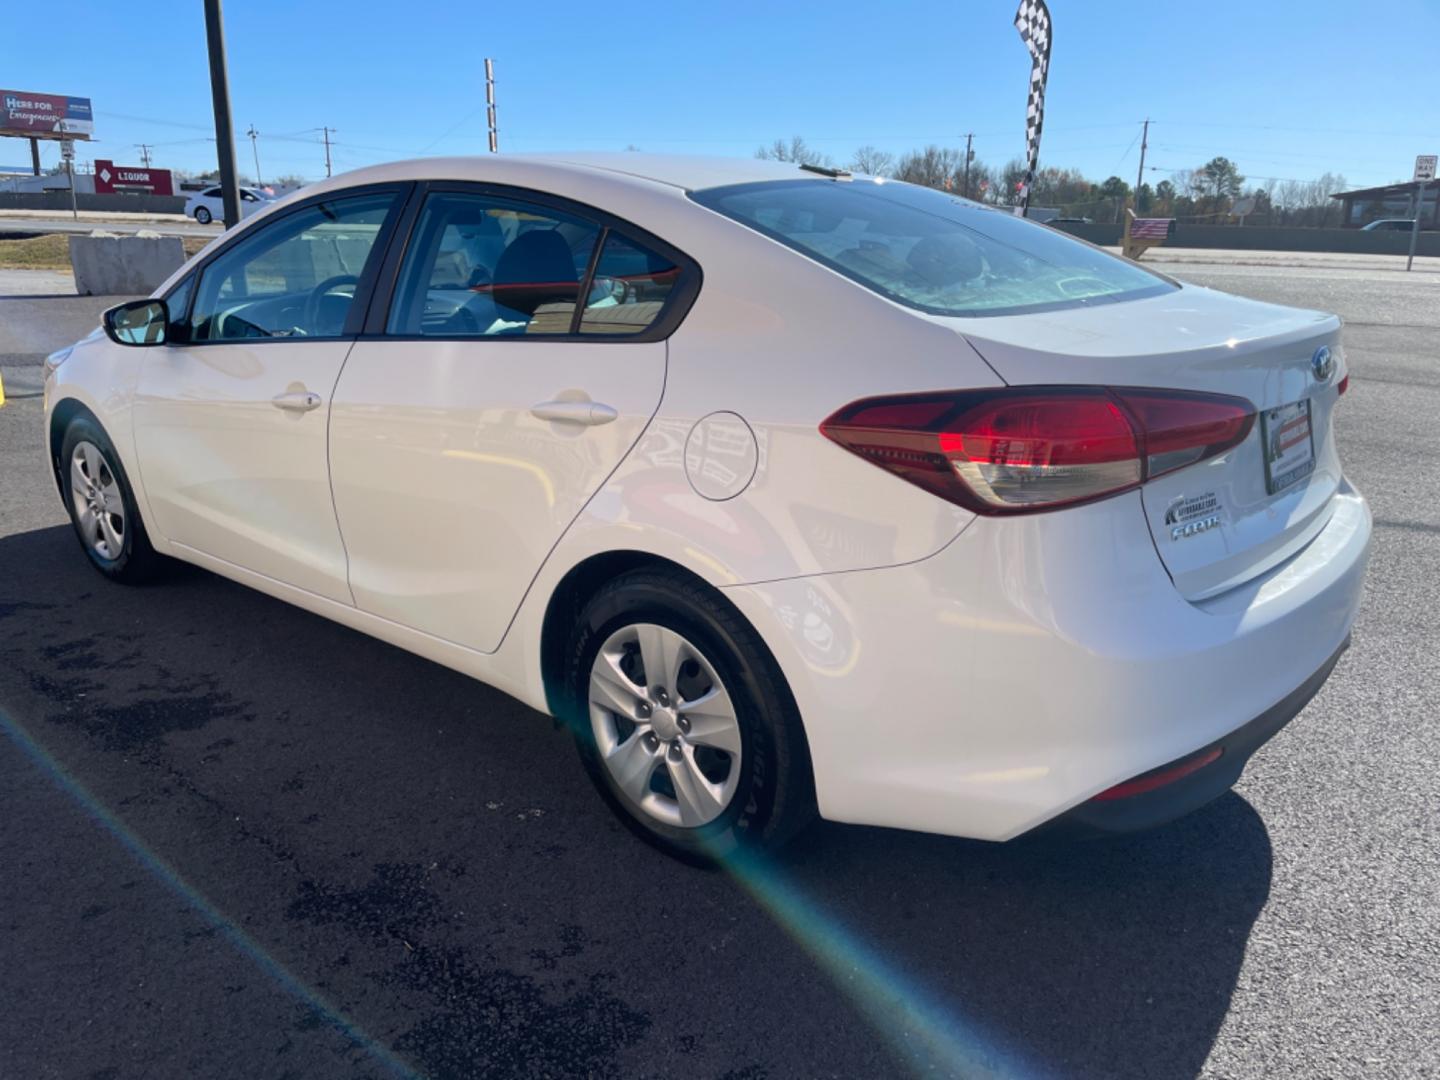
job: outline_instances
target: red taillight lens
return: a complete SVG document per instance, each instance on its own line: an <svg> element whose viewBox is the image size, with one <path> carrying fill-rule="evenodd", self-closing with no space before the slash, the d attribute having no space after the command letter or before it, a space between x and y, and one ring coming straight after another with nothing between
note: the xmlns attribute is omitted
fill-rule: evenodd
<svg viewBox="0 0 1440 1080"><path fill-rule="evenodd" d="M1143 389L1124 388L1113 391L1135 418L1143 435L1147 459L1146 479L1153 478L1224 452L1244 441L1254 423L1256 412L1247 400L1216 395L1181 394Z"/></svg>
<svg viewBox="0 0 1440 1080"><path fill-rule="evenodd" d="M1049 387L951 392L866 399L844 407L821 424L820 432L854 453L935 494L980 513L997 514L1056 508L1109 496L1135 487L1147 479L1228 450L1245 439L1254 421L1254 409L1244 400L1215 395L1130 389Z"/></svg>
<svg viewBox="0 0 1440 1080"><path fill-rule="evenodd" d="M1175 782L1213 763L1223 755L1223 747L1213 747L1173 765L1156 770L1109 788L1092 797L1092 801L1112 801L1148 793Z"/></svg>
<svg viewBox="0 0 1440 1080"><path fill-rule="evenodd" d="M1338 385L1338 396L1343 396L1348 390L1350 379L1347 373L1340 381Z"/></svg>

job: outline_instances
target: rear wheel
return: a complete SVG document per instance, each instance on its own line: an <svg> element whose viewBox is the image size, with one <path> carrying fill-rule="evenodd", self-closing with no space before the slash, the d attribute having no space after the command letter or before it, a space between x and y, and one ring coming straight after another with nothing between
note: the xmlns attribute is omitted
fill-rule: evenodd
<svg viewBox="0 0 1440 1080"><path fill-rule="evenodd" d="M814 817L813 783L800 720L782 676L759 637L730 604L701 584L672 571L639 570L621 576L597 593L583 609L572 637L567 675L573 706L571 720L583 762L601 795L632 831L663 850L692 862L714 862L741 847L775 848L791 837Z"/></svg>
<svg viewBox="0 0 1440 1080"><path fill-rule="evenodd" d="M61 462L66 503L78 540L93 566L111 580L131 583L151 577L163 561L152 548L139 515L134 495L110 440L96 422L82 415L70 422L63 441Z"/></svg>
<svg viewBox="0 0 1440 1080"><path fill-rule="evenodd" d="M211 212L205 206L200 206L195 209L194 215L197 222L201 224L209 224L212 220Z"/></svg>

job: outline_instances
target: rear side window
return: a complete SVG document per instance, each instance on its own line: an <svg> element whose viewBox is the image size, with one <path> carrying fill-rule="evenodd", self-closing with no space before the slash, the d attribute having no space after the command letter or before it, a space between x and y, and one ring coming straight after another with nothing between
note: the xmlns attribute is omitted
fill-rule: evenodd
<svg viewBox="0 0 1440 1080"><path fill-rule="evenodd" d="M671 260L596 222L551 207L487 194L440 192L426 197L397 281L386 332L406 336L479 337L572 335L616 337L641 333L657 321L676 287L682 270Z"/></svg>
<svg viewBox="0 0 1440 1080"><path fill-rule="evenodd" d="M673 262L612 231L607 237L596 267L579 327L581 334L620 335L638 333L655 322L676 285L681 270Z"/></svg>
<svg viewBox="0 0 1440 1080"><path fill-rule="evenodd" d="M546 335L569 334L581 286L601 231L594 223L543 207L484 195L440 193L427 197L401 271L387 329L390 334L448 336Z"/></svg>
<svg viewBox="0 0 1440 1080"><path fill-rule="evenodd" d="M817 179L761 182L693 191L693 200L766 235L899 303L934 314L970 317L1006 315L1117 302L1162 294L1177 288L1166 279L1042 225L937 191L893 181Z"/></svg>

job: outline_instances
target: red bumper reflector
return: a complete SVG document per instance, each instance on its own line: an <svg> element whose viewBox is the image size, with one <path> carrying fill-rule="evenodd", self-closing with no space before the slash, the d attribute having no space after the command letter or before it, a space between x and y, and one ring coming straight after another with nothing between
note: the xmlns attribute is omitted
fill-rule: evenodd
<svg viewBox="0 0 1440 1080"><path fill-rule="evenodd" d="M1140 795L1157 789L1179 780L1211 764L1222 756L1223 748L1215 747L1169 767L1123 782L1097 794L1091 801L1110 801Z"/></svg>

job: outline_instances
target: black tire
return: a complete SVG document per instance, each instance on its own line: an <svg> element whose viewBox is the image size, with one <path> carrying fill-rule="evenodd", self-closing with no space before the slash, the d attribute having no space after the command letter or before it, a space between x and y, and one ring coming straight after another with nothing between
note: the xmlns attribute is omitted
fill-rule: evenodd
<svg viewBox="0 0 1440 1080"><path fill-rule="evenodd" d="M808 748L796 705L781 672L763 641L729 601L696 579L675 570L643 569L624 573L600 589L583 608L572 631L566 657L564 718L572 729L585 770L608 805L632 832L666 853L697 865L713 864L742 849L775 851L817 816ZM694 645L713 667L730 696L741 734L740 779L726 809L710 823L690 828L668 825L647 815L623 796L601 758L588 704L591 670L602 644L627 625L649 623L670 629Z"/></svg>
<svg viewBox="0 0 1440 1080"><path fill-rule="evenodd" d="M212 220L212 215L208 208L199 205L194 212L195 220L202 225L210 224Z"/></svg>
<svg viewBox="0 0 1440 1080"><path fill-rule="evenodd" d="M90 562L102 575L113 581L132 584L152 579L163 567L165 559L154 551L142 522L134 494L114 446L98 423L88 416L81 415L72 420L65 431L59 463L63 480L65 502L77 539ZM72 463L76 450L84 442L97 448L103 461L103 468L113 479L123 504L122 529L118 553L112 557L102 554L87 540L78 515Z"/></svg>

